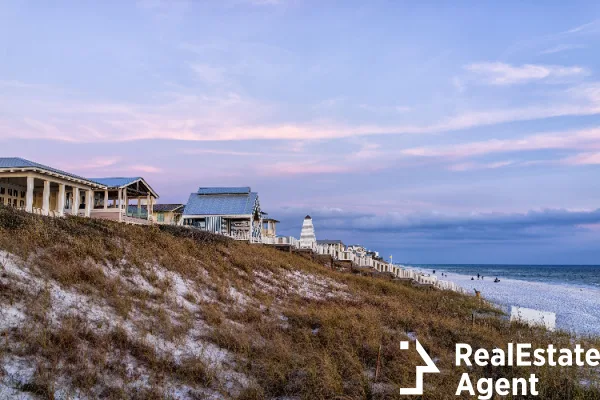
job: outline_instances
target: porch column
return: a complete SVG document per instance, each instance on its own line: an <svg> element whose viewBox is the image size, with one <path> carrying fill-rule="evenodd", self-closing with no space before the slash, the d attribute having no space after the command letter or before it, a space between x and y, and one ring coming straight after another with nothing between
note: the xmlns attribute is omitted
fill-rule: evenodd
<svg viewBox="0 0 600 400"><path fill-rule="evenodd" d="M137 212L138 218L141 214L141 197L138 196L137 199Z"/></svg>
<svg viewBox="0 0 600 400"><path fill-rule="evenodd" d="M65 200L65 185L63 184L59 184L59 188L57 202L57 210L58 216L64 216Z"/></svg>
<svg viewBox="0 0 600 400"><path fill-rule="evenodd" d="M44 185L43 190L42 207L42 211L43 215L49 215L50 201L50 183L48 180L44 180L43 183Z"/></svg>
<svg viewBox="0 0 600 400"><path fill-rule="evenodd" d="M119 222L122 222L122 193L121 189L117 189L118 193L118 218Z"/></svg>
<svg viewBox="0 0 600 400"><path fill-rule="evenodd" d="M72 215L73 215L77 216L79 211L80 199L80 197L79 188L75 187L73 187L72 211Z"/></svg>
<svg viewBox="0 0 600 400"><path fill-rule="evenodd" d="M26 199L26 211L29 212L33 212L33 205L34 183L34 177L32 176L27 176L27 180Z"/></svg>
<svg viewBox="0 0 600 400"><path fill-rule="evenodd" d="M92 190L86 190L86 194L85 213L85 217L87 217L87 218L91 217L91 211L93 207L93 200L94 196Z"/></svg>
<svg viewBox="0 0 600 400"><path fill-rule="evenodd" d="M107 210L108 206L109 198L108 190L105 190L104 193L104 210Z"/></svg>
<svg viewBox="0 0 600 400"><path fill-rule="evenodd" d="M123 190L124 206L126 216L128 212L129 202L129 201L127 193L127 188L124 188Z"/></svg>
<svg viewBox="0 0 600 400"><path fill-rule="evenodd" d="M147 198L147 202L146 200L147 206L147 218L148 220L152 220L151 213L152 215L151 206L151 197L148 193Z"/></svg>

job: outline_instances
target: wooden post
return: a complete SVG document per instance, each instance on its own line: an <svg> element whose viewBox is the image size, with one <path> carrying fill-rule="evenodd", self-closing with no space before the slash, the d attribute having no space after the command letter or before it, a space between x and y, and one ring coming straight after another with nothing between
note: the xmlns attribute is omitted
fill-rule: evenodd
<svg viewBox="0 0 600 400"><path fill-rule="evenodd" d="M381 355L382 345L380 344L379 346L377 360L375 376L375 381L377 381L379 376L380 371L380 367Z"/></svg>
<svg viewBox="0 0 600 400"><path fill-rule="evenodd" d="M93 208L94 194L93 190L89 189L85 192L86 205L85 203L85 217L90 218L91 216L91 212Z"/></svg>
<svg viewBox="0 0 600 400"><path fill-rule="evenodd" d="M33 212L33 206L34 184L34 177L32 176L27 176L26 182L27 180L26 199L26 211L29 212Z"/></svg>
<svg viewBox="0 0 600 400"><path fill-rule="evenodd" d="M118 204L118 221L121 222L122 222L123 213L122 206L122 192L120 188L117 189L118 193L118 200L117 198Z"/></svg>
<svg viewBox="0 0 600 400"><path fill-rule="evenodd" d="M80 195L79 188L75 187L73 187L72 211L72 215L73 215L77 216L79 211L80 199Z"/></svg>
<svg viewBox="0 0 600 400"><path fill-rule="evenodd" d="M59 186L58 196L57 203L57 211L59 216L64 216L65 202L65 184L60 183Z"/></svg>
<svg viewBox="0 0 600 400"><path fill-rule="evenodd" d="M43 183L43 187L42 206L42 214L45 215L49 215L50 207L50 181L44 179Z"/></svg>

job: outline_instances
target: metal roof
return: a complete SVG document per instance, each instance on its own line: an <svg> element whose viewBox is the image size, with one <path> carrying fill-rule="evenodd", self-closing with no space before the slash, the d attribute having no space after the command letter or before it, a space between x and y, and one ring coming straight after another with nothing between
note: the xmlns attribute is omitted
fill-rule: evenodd
<svg viewBox="0 0 600 400"><path fill-rule="evenodd" d="M186 205L182 204L154 204L153 207L153 211L156 212L170 212L175 211L180 208L182 208Z"/></svg>
<svg viewBox="0 0 600 400"><path fill-rule="evenodd" d="M35 169L51 173L56 174L62 175L73 179L80 180L88 183L94 186L105 186L105 185L92 179L86 178L70 173L57 169L21 158L15 157L0 157L0 169L16 169L20 168L25 169Z"/></svg>
<svg viewBox="0 0 600 400"><path fill-rule="evenodd" d="M254 211L254 207L259 195L255 192L249 192L241 194L234 194L226 191L216 194L203 193L205 194L191 193L189 199L185 207L183 214L188 215L251 215ZM221 188L224 189L232 189L230 188ZM217 188L209 188L212 189L219 189Z"/></svg>
<svg viewBox="0 0 600 400"><path fill-rule="evenodd" d="M89 178L94 181L102 184L110 188L120 188L131 184L143 178L141 177L110 177L106 178Z"/></svg>
<svg viewBox="0 0 600 400"><path fill-rule="evenodd" d="M142 181L143 183L154 196L155 198L159 198L158 194L152 188L143 177L109 177L105 178L91 178L92 181L98 182L110 189L123 188L132 184L138 181Z"/></svg>
<svg viewBox="0 0 600 400"><path fill-rule="evenodd" d="M280 221L273 218L263 218L264 223L265 222L269 221L271 222L280 223Z"/></svg>
<svg viewBox="0 0 600 400"><path fill-rule="evenodd" d="M251 187L200 187L197 194L204 195L228 194L247 194L251 193Z"/></svg>

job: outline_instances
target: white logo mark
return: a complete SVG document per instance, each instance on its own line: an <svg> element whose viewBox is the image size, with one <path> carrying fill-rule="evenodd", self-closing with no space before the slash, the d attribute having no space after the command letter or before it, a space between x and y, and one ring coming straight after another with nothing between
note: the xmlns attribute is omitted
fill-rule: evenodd
<svg viewBox="0 0 600 400"><path fill-rule="evenodd" d="M416 348L418 352L423 360L427 366L416 366L416 386L413 388L400 388L400 395L423 395L423 375L426 373L440 373L440 371L418 340L416 340ZM401 350L407 350L409 347L409 341L401 341L400 346Z"/></svg>

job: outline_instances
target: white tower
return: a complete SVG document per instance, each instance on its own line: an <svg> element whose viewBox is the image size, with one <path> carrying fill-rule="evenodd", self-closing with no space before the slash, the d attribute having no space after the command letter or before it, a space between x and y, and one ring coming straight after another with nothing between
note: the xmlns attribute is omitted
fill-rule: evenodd
<svg viewBox="0 0 600 400"><path fill-rule="evenodd" d="M312 219L308 214L304 219L303 223L300 238L300 248L314 248L316 245L316 238L312 221Z"/></svg>

